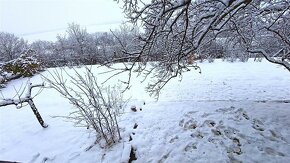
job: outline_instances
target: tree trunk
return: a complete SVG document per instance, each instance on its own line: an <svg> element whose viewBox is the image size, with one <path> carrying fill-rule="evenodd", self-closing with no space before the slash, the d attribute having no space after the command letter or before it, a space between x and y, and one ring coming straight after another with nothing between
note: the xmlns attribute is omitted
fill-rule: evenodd
<svg viewBox="0 0 290 163"><path fill-rule="evenodd" d="M28 101L28 102L31 108L40 124L43 128L47 128L48 126L49 125L45 124L43 120L36 107L32 99L31 99L29 100Z"/></svg>

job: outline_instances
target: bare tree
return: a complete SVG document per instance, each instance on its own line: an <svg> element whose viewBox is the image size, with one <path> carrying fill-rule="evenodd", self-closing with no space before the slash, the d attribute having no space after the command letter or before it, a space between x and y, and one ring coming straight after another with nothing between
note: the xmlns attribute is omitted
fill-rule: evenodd
<svg viewBox="0 0 290 163"><path fill-rule="evenodd" d="M113 55L113 48L114 42L112 34L104 33L87 33L86 29L75 23L71 23L68 27L67 31L65 35L58 35L56 41L53 46L53 56L52 60L56 61L56 66L75 65L80 65L91 64L102 63Z"/></svg>
<svg viewBox="0 0 290 163"><path fill-rule="evenodd" d="M129 77L126 83L130 83L130 74L134 71L144 75L145 73L145 79L149 74L153 74L154 78L147 88L150 93L158 97L160 91L171 79L182 75L183 71L188 71L190 67L199 68L196 64L191 65L186 62L190 55L194 55L204 46L216 41L220 42L226 48L226 42L230 43L227 47L227 52L230 52L230 56L240 57L242 61L246 61L249 56L250 58L250 53L260 53L270 62L282 65L289 70L289 46L287 45L289 41L289 28L289 0L281 0L273 1L269 0L263 1L259 0L255 1L249 0L172 0L165 1L161 0L154 0L150 2L141 0L122 0L124 4L124 11L129 21L136 25L141 25L145 32L137 37L140 41L139 48L129 51L123 50L127 54L127 58L134 62L130 64L126 64L123 69L118 69L119 73L124 72L128 72ZM278 54L272 51L270 53L265 50L259 48L260 40L264 39L272 31L272 36L284 43L279 50L279 56L283 50L283 57L275 58ZM158 55L158 63L151 64L150 68L146 67L152 54ZM278 26L285 23L285 27Z"/></svg>
<svg viewBox="0 0 290 163"><path fill-rule="evenodd" d="M76 55L74 56L79 57L83 58L86 53L86 46L87 38L88 34L85 28L81 28L80 25L73 23L72 23L68 25L68 29L67 30L69 43L71 44L70 47L75 54L72 55Z"/></svg>
<svg viewBox="0 0 290 163"><path fill-rule="evenodd" d="M16 58L20 55L22 51L26 49L28 45L27 46L27 42L23 40L24 39L18 37L13 34L8 33L4 32L0 32L0 61L8 61Z"/></svg>
<svg viewBox="0 0 290 163"><path fill-rule="evenodd" d="M252 56L248 53L257 54L262 56L267 60L272 63L279 64L286 68L286 69L290 70L289 61L289 53L290 49L289 42L289 37L290 33L288 27L290 22L289 18L290 6L290 0L286 0L268 1L270 0L262 1L252 1L249 6L242 10L232 17L228 24L226 24L222 32L221 36L227 40L227 44L231 53L234 51L233 55L240 55L239 58L246 58Z"/></svg>
<svg viewBox="0 0 290 163"><path fill-rule="evenodd" d="M290 0L278 0L276 1L267 1L263 3L262 7L255 5L257 10L255 13L258 18L255 28L254 43L251 47L248 48L248 51L252 53L257 53L263 56L267 60L272 63L281 65L285 67L286 69L290 71L290 31L289 27L290 23ZM276 44L276 46L272 46Z"/></svg>
<svg viewBox="0 0 290 163"><path fill-rule="evenodd" d="M42 41L38 40L40 41L36 41L30 44L29 47L34 50L37 55L38 60L41 62L44 67L50 67L54 66L54 65L53 61L59 57L55 54L54 49L54 43L49 41Z"/></svg>
<svg viewBox="0 0 290 163"><path fill-rule="evenodd" d="M251 0L219 0L215 1L209 0L199 0L195 1L191 0L182 0L178 1L174 0L166 1L156 0L146 3L141 0L123 0L124 4L124 11L130 22L136 25L140 24L144 30L144 34L137 36L140 43L139 48L132 51L124 51L132 62L129 66L128 63L123 70L119 70L119 72L129 72L129 79L126 81L127 85L130 81L130 74L134 71L140 74L145 74L145 79L150 74L154 75L154 80L148 85L147 90L152 95L158 96L161 89L173 78L178 77L182 77L182 73L191 70L188 68L192 67L195 69L200 70L197 64L188 64L187 59L190 55L195 55L196 51L202 44L205 38L209 38L208 42L215 39L218 34L222 31L224 27L232 18L232 17L245 8L251 3ZM150 68L146 68L147 62L151 60L152 53L159 56L157 57L159 63L153 63ZM213 33L215 37L206 37Z"/></svg>
<svg viewBox="0 0 290 163"><path fill-rule="evenodd" d="M112 32L113 40L114 38L113 46L110 47L113 48L114 52L114 54L112 60L113 61L120 62L125 61L123 62L128 62L131 60L125 60L127 59L127 55L124 53L122 52L127 51L131 51L136 49L139 43L137 42L140 40L135 39L135 36L140 34L139 28L135 27L137 26L131 26L124 24L120 26L120 28L114 31L110 31ZM124 58L124 60L120 59L123 58Z"/></svg>

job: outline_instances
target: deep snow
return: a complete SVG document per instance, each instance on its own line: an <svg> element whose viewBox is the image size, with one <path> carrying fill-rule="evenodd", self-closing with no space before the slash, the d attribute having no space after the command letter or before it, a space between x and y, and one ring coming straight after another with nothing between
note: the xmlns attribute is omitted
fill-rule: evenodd
<svg viewBox="0 0 290 163"><path fill-rule="evenodd" d="M166 85L160 96L159 101L149 97L144 90L145 83L140 83L140 79L133 79L132 87L124 96L130 99L123 115L119 119L123 140L109 149L102 149L97 145L92 146L95 138L92 131L82 128L74 127L73 123L60 118L51 117L66 115L74 109L67 101L52 89L44 89L41 94L35 97L34 101L45 122L50 126L45 129L41 128L28 105L21 109L16 109L14 105L0 108L0 160L26 162L30 163L43 162L128 162L132 145L135 150L136 162L261 162L290 162L290 73L282 67L266 62L255 62L251 61L244 63L240 62L230 63L218 60L213 63L200 63L202 74L192 71L185 73L181 82L175 79ZM19 79L11 82L0 92L6 97L11 97L15 94L14 90L21 86L28 79ZM38 74L29 81L36 84L43 82ZM137 106L138 112L133 112L129 109L133 105ZM118 80L109 80L110 85ZM104 76L98 75L101 81ZM131 135L132 140L128 141Z"/></svg>

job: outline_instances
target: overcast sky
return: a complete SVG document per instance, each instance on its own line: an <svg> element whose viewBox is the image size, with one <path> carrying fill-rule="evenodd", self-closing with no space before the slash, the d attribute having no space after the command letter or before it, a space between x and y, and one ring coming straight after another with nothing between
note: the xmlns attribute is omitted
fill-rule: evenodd
<svg viewBox="0 0 290 163"><path fill-rule="evenodd" d="M49 40L53 41L58 33L60 34L64 33L69 23L74 22L82 26L87 28L88 32L98 32L113 30L119 27L119 26L125 19L121 9L122 5L112 0L0 0L0 31L12 33L30 41L39 40Z"/></svg>

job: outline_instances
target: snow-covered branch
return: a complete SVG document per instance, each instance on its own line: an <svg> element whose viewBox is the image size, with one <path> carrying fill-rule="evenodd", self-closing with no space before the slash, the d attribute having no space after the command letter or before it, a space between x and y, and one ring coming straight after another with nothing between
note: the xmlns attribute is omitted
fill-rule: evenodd
<svg viewBox="0 0 290 163"><path fill-rule="evenodd" d="M131 22L136 23L140 22L145 31L144 34L138 36L138 48L132 51L124 49L124 53L131 57L131 66L125 66L123 72L127 72L129 77L133 71L144 75L146 79L148 75L153 74L155 80L148 84L147 91L158 97L160 91L166 84L170 80L176 77L181 77L183 72L189 71L189 68L192 67L197 70L200 70L198 66L187 61L187 59L197 54L197 51L204 43L206 39L215 38L219 31L223 29L232 17L248 6L253 1L249 0L239 0L235 1L229 0L222 0L214 1L210 0L196 1L189 0L175 1L171 0L165 1L153 1L150 3L146 3L141 0L123 0L124 4L124 12L130 20ZM158 61L158 63L147 66L148 61Z"/></svg>
<svg viewBox="0 0 290 163"><path fill-rule="evenodd" d="M16 106L18 109L22 107L24 102L29 104L37 119L41 126L44 128L48 127L48 125L44 123L44 122L35 105L33 101L33 98L36 96L32 96L32 89L38 87L44 87L44 84L37 84L33 85L31 82L27 87L27 91L24 97L21 97L23 91L20 95L18 91L17 94L18 98L3 98L0 102L0 107L2 107L10 105L16 105Z"/></svg>
<svg viewBox="0 0 290 163"><path fill-rule="evenodd" d="M281 65L287 69L289 72L290 70L290 66L289 62L288 62L285 60L280 60L277 58L270 57L270 55L263 49L256 49L252 50L248 50L248 52L253 53L258 53L263 55L267 61L271 62L272 63ZM277 53L272 55L273 56L278 56L278 52L279 53L282 51L278 51Z"/></svg>
<svg viewBox="0 0 290 163"><path fill-rule="evenodd" d="M5 98L0 101L0 107L6 106L9 105L16 105L16 106L23 103L28 102L28 101L33 99L33 97L31 95L32 89L36 87L44 87L44 84L40 84L32 85L32 83L30 83L27 88L27 92L25 96L24 97L20 97L13 99L9 98Z"/></svg>

